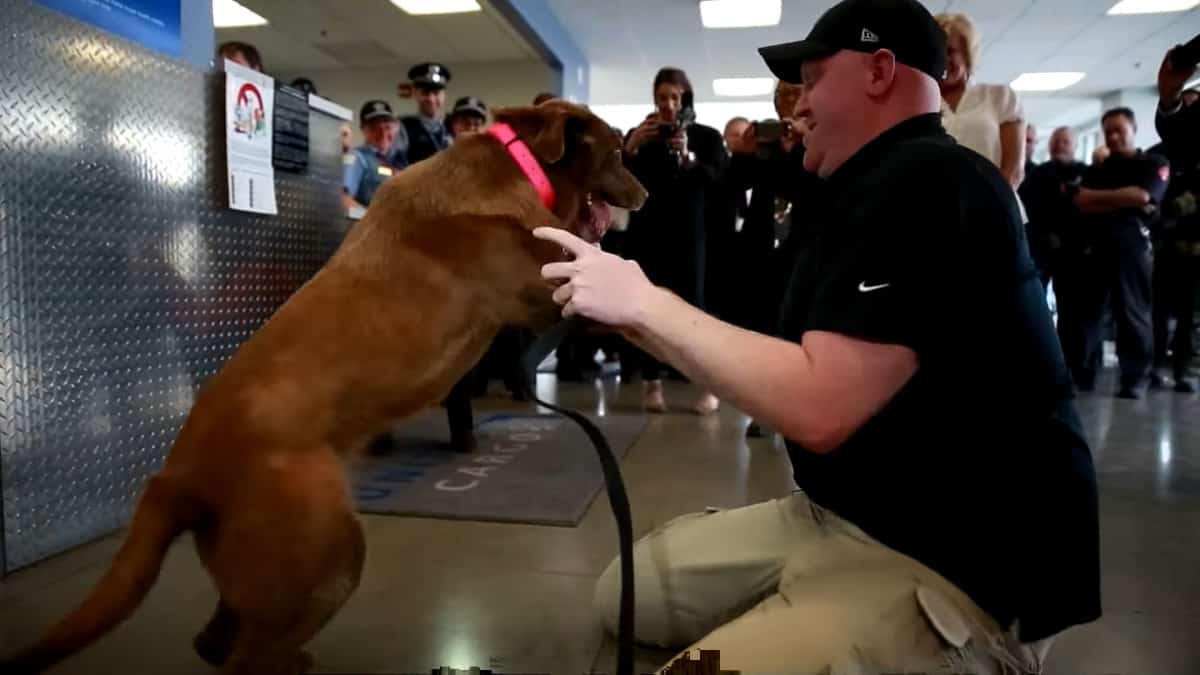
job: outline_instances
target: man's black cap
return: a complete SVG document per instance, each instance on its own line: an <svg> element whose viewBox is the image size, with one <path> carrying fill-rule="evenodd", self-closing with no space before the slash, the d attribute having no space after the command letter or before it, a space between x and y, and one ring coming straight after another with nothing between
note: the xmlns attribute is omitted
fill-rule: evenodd
<svg viewBox="0 0 1200 675"><path fill-rule="evenodd" d="M412 67L408 72L409 80L417 87L428 89L441 89L446 87L452 77L448 67L438 63L423 63Z"/></svg>
<svg viewBox="0 0 1200 675"><path fill-rule="evenodd" d="M822 14L804 40L759 48L760 52L772 73L785 82L801 84L801 65L806 61L825 58L841 50L850 50L872 53L880 49L888 49L894 53L898 62L928 74L939 82L944 78L946 67L946 34L927 9L918 0L843 0Z"/></svg>
<svg viewBox="0 0 1200 675"><path fill-rule="evenodd" d="M383 119L396 120L391 107L386 101L380 100L370 100L365 103L361 109L360 114L360 125L378 119Z"/></svg>
<svg viewBox="0 0 1200 675"><path fill-rule="evenodd" d="M470 96L461 98L456 101L450 115L469 114L476 115L486 121L488 114L487 106L483 101L475 97Z"/></svg>

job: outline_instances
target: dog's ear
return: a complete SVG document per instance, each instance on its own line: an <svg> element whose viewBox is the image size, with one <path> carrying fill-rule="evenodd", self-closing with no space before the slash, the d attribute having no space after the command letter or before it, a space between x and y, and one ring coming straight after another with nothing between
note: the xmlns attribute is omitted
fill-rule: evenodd
<svg viewBox="0 0 1200 675"><path fill-rule="evenodd" d="M571 124L572 120L582 119L581 111L577 111L567 104L551 101L536 107L518 107L496 110L494 116L495 122L508 124L542 161L550 165L559 161L566 155L569 132L578 125Z"/></svg>

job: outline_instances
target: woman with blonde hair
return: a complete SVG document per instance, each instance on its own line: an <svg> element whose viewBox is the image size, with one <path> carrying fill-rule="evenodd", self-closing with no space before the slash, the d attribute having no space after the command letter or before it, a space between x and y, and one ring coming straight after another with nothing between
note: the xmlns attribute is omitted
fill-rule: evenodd
<svg viewBox="0 0 1200 675"><path fill-rule="evenodd" d="M1010 86L1002 84L983 84L971 81L980 52L980 37L968 16L961 14L938 14L935 18L947 35L947 72L940 84L943 101L942 111L944 128L958 143L990 159L999 169L1015 190L1023 181L1025 158L1025 123L1023 109L1014 90Z"/></svg>

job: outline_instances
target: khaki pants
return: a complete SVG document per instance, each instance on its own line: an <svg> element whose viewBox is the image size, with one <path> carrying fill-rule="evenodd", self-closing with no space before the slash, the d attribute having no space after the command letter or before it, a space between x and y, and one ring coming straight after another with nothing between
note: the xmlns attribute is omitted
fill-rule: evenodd
<svg viewBox="0 0 1200 675"><path fill-rule="evenodd" d="M752 673L860 675L880 673L976 673L983 674L1039 673L1049 642L1022 646L963 593L927 567L873 540L856 526L819 507L800 494L736 509L687 514L669 522L635 543L635 639L642 644L684 650L696 659L695 649L719 650L720 669ZM600 577L596 590L596 607L609 630L616 632L620 583L618 560L614 560Z"/></svg>

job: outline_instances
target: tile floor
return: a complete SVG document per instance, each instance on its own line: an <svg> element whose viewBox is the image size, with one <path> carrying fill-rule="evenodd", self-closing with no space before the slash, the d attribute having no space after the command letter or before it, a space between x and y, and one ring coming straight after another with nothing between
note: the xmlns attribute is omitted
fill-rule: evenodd
<svg viewBox="0 0 1200 675"><path fill-rule="evenodd" d="M490 667L499 671L559 673L613 672L616 651L591 614L592 583L616 551L615 528L603 494L577 529L375 516L365 517L370 552L362 585L345 609L311 644L321 673L426 673L435 667ZM1200 670L1200 397L1153 391L1144 401L1129 402L1094 393L1079 402L1094 448L1101 484L1105 616L1101 621L1065 634L1051 653L1048 673L1069 675L1186 675ZM692 393L685 385L671 384L667 396L681 411L655 417L623 463L638 536L673 516L710 505L731 507L788 493L791 469L781 445L769 439L744 439L745 417L726 406L717 417L702 419L684 411ZM150 673L157 675L199 675L213 672L193 655L189 641L211 612L216 597L185 537L171 551L157 586L135 616L96 645L52 672L57 674ZM78 601L101 573L117 544L109 537L0 579L0 654L31 639L39 629ZM580 408L635 411L641 387L605 382L557 385L552 375L541 375L539 393ZM673 653L639 649L638 668L647 673L665 663Z"/></svg>

